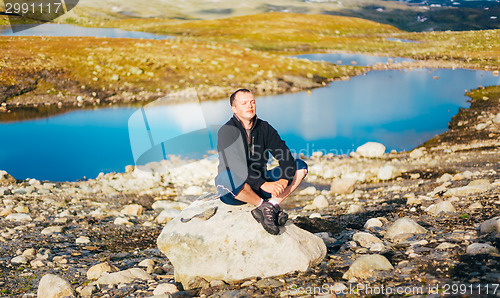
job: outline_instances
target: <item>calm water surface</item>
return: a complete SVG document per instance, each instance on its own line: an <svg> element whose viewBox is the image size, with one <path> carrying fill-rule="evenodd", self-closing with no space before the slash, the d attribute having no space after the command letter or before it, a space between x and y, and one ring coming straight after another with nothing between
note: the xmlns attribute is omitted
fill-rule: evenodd
<svg viewBox="0 0 500 298"><path fill-rule="evenodd" d="M168 39L173 37L165 35L159 35L150 33L133 31L129 31L113 28L99 28L83 27L66 24L43 24L30 28L24 25L24 27L29 28L15 33L9 28L0 28L0 35L7 36L85 36L98 37L121 38L133 38L156 39ZM18 29L23 27L23 25L16 25Z"/></svg>
<svg viewBox="0 0 500 298"><path fill-rule="evenodd" d="M457 113L459 108L468 106L465 90L490 85L500 85L500 78L484 71L442 69L438 70L423 69L414 71L404 70L374 71L347 81L333 82L330 86L313 90L309 96L307 92L261 97L257 97L257 116L270 122L280 133L294 153L308 155L320 150L326 153L347 154L367 141L379 141L389 149L410 150L436 135L445 131L452 116ZM192 153L197 150L201 155L209 146L201 145L206 135L188 134L211 125L222 125L231 115L227 100L196 104L189 104L145 109L144 114L136 108L122 107L75 111L45 119L0 124L0 133L2 140L0 147L0 169L6 170L18 179L33 178L44 180L62 181L96 177L99 172L123 171L125 166L134 163L134 152L143 151L164 141L164 154ZM144 122L136 121L140 114L148 116L149 137ZM216 144L213 132L217 129L212 129L212 144Z"/></svg>

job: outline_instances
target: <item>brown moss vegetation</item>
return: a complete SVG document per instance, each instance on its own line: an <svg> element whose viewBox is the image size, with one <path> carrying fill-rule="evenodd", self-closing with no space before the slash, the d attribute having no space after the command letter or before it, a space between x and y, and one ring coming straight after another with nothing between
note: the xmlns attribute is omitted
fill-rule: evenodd
<svg viewBox="0 0 500 298"><path fill-rule="evenodd" d="M493 70L500 68L500 30L452 32L407 33L390 26L356 18L325 15L311 15L288 13L264 13L253 15L202 21L188 21L161 19L126 19L101 23L101 27L119 27L124 29L174 35L176 39L166 40L149 40L79 37L0 37L0 48L4 57L0 61L0 102L7 102L8 107L45 105L49 104L75 105L143 101L152 100L170 92L196 86L201 99L221 98L226 96L235 88L242 86L258 90L262 94L302 90L289 81L282 84L287 74L311 81L310 88L334 79L358 74L363 70L349 66L339 66L326 63L306 61L287 57L297 53L338 51L409 57L426 61L433 67L462 67ZM388 41L388 37L416 40L412 43Z"/></svg>
<svg viewBox="0 0 500 298"><path fill-rule="evenodd" d="M334 49L341 50L361 50L365 47L369 47L371 42L384 40L380 34L402 32L391 26L356 18L324 15L308 15L292 13L264 13L260 14L213 20L191 21L186 21L162 19L128 19L106 22L104 26L117 27L125 29L152 32L160 34L174 35L199 40L207 40L228 43L233 43L259 50L293 52L317 51Z"/></svg>
<svg viewBox="0 0 500 298"><path fill-rule="evenodd" d="M267 13L248 16L204 21L188 21L157 19L129 19L110 21L105 26L180 36L186 38L239 44L253 49L274 51L288 54L292 52L343 51L407 57L424 60L443 61L448 68L450 62L457 63L457 67L500 69L500 30L492 30L453 32L453 31L412 33L402 31L390 26L356 18L324 15L310 15L287 13ZM411 43L388 41L388 37L418 41Z"/></svg>
<svg viewBox="0 0 500 298"><path fill-rule="evenodd" d="M0 88L11 91L0 94L0 101L25 103L28 96L35 103L33 96L51 95L59 97L58 101L76 103L76 96L80 95L97 99L107 98L120 93L129 92L128 101L135 95L141 93L152 95L192 87L199 88L206 98L226 96L225 91L242 85L247 86L287 75L315 78L325 81L354 74L355 68L297 59L249 49L238 45L180 39L164 40L148 40L82 37L14 37L2 36L0 40L0 50L3 54L3 58L0 62ZM220 88L212 92L204 92L213 87ZM126 97L118 101L127 101Z"/></svg>

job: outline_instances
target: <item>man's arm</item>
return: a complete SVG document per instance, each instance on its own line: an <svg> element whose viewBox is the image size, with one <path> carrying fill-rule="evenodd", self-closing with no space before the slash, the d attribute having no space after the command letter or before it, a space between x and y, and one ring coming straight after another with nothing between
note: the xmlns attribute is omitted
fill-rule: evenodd
<svg viewBox="0 0 500 298"><path fill-rule="evenodd" d="M292 155L290 150L286 144L281 138L276 130L269 124L268 145L269 149L274 158L278 160L281 171L280 177L278 181L282 180L286 180L288 185L292 181L296 171L296 163L295 159Z"/></svg>
<svg viewBox="0 0 500 298"><path fill-rule="evenodd" d="M261 189L269 193L274 197L278 196L281 192L282 193L289 183L288 180L284 179L280 179L280 180L272 182L266 182L262 184Z"/></svg>
<svg viewBox="0 0 500 298"><path fill-rule="evenodd" d="M218 143L217 148L219 155L219 174L223 171L230 171L231 175L237 175L240 181L245 181L248 177L248 169L247 167L245 150L243 140L238 128L230 125L223 125L218 133Z"/></svg>

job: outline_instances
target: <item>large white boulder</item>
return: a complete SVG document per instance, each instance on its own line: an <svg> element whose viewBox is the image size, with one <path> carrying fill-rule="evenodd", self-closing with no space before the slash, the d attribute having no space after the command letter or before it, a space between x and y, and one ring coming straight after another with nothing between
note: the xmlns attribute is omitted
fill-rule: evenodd
<svg viewBox="0 0 500 298"><path fill-rule="evenodd" d="M374 142L368 142L356 148L356 153L364 157L369 157L373 158L382 157L386 149L384 145L380 143Z"/></svg>
<svg viewBox="0 0 500 298"><path fill-rule="evenodd" d="M285 226L280 228L280 235L272 235L266 232L250 213L254 206L248 204L237 206L226 205L212 195L204 198L200 198L182 211L180 215L169 222L164 228L157 241L158 247L168 258L174 267L175 280L182 283L184 287L188 287L190 281L200 277L208 281L217 280L231 281L254 277L266 277L280 275L295 271L305 271L321 262L326 254L326 247L322 239L296 226L289 221Z"/></svg>

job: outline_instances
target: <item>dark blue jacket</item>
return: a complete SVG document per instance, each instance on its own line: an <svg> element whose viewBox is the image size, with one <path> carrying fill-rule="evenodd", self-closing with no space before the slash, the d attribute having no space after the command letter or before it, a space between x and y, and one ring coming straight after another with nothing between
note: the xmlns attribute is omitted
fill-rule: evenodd
<svg viewBox="0 0 500 298"><path fill-rule="evenodd" d="M277 131L267 122L259 119L255 116L252 127L248 136L242 124L234 114L233 117L219 129L218 136L218 143L217 147L219 156L218 174L230 170L232 174L236 173L240 177L255 190L260 189L261 185L267 181L265 175L270 154L279 161L279 167L281 171L280 179L286 179L290 183L295 175L296 169L296 162L285 142L281 139ZM246 173L247 177L243 177ZM246 162L246 169L245 164L244 159Z"/></svg>

